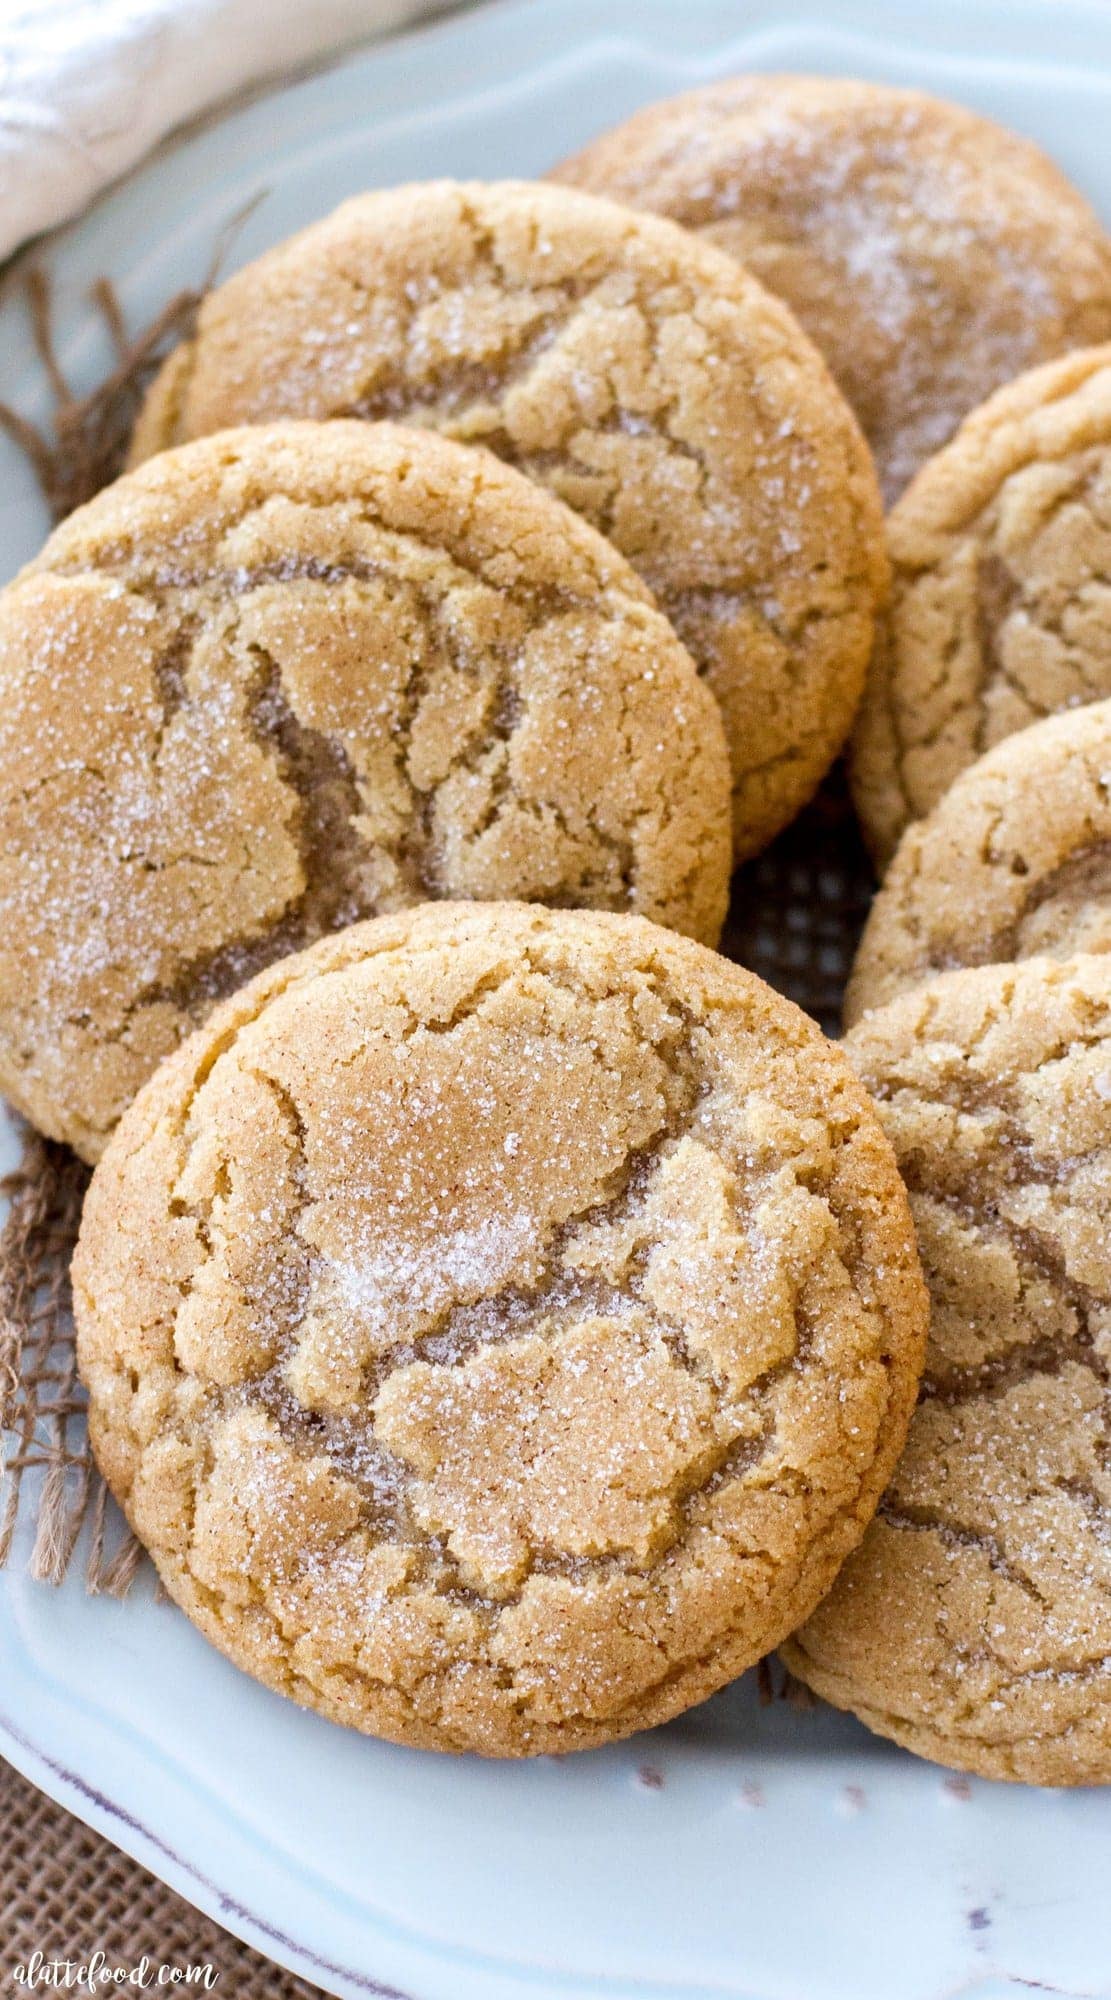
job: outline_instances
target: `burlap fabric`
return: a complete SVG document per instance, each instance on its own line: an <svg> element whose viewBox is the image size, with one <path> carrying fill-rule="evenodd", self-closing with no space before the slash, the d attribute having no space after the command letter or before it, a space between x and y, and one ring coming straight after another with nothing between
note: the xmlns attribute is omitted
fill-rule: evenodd
<svg viewBox="0 0 1111 2000"><path fill-rule="evenodd" d="M85 1589L124 1592L142 1555L121 1529L88 1452L81 1390L74 1368L67 1270L88 1172L63 1149L27 1134L20 1169L10 1179L11 1208L0 1242L0 1427L13 1441L0 1477L0 1565L9 1560L16 1523L33 1522L29 1564L43 1584L59 1583L79 1558ZM13 1970L34 1951L76 1960L102 1949L110 1963L210 1961L221 1974L216 1990L243 2000L311 1995L317 1990L282 1972L203 1918L147 1873L28 1786L0 1759L0 1993L17 1990ZM737 876L722 950L792 998L833 1034L837 1031L842 990L874 885L839 772L792 828ZM129 350L107 289L102 298L120 349L120 369L98 396L81 404L71 397L51 355L45 294L31 292L44 359L55 379L60 421L52 444L20 435L36 462L57 516L112 476L134 400L134 374L145 376L169 331L178 331L197 303L192 297L175 300L156 328ZM26 429L1 409L0 419L19 435Z"/></svg>
<svg viewBox="0 0 1111 2000"><path fill-rule="evenodd" d="M148 1957L154 1979L161 1966L211 1965L218 1976L210 1991L226 2000L316 2000L320 1990L279 1968L231 1936L26 1783L10 1766L0 1760L0 1995L28 1990L15 1978L17 1967L26 1966L34 1953L85 1963L102 1951L108 1965L132 1969Z"/></svg>

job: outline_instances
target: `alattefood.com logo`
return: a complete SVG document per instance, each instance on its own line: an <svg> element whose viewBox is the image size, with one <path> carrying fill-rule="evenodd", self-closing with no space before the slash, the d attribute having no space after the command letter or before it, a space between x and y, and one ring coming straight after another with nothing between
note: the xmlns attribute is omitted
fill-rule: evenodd
<svg viewBox="0 0 1111 2000"><path fill-rule="evenodd" d="M112 1992L139 1989L182 1989L196 1993L211 1990L216 1984L220 1973L209 1963L185 1964L155 1963L146 1955L132 1965L113 1964L102 1951L83 1961L48 1957L43 1951L35 1951L26 1961L15 1966L13 1976L16 1985L31 1990L58 1989L104 1996Z"/></svg>

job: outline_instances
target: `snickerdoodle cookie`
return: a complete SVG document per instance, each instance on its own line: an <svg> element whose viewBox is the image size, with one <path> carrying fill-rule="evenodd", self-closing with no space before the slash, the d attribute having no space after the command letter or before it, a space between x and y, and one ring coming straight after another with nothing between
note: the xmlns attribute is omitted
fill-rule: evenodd
<svg viewBox="0 0 1111 2000"><path fill-rule="evenodd" d="M1054 711L1111 695L1111 344L1049 363L1002 390L967 420L950 446L927 464L888 520L894 575L890 608L882 626L853 743L853 795L878 859L886 862L906 824L928 813L963 769L1001 739Z"/></svg>
<svg viewBox="0 0 1111 2000"><path fill-rule="evenodd" d="M512 1755L586 1747L666 1719L731 1679L810 1611L863 1531L904 1439L924 1350L926 1305L905 1195L876 1114L844 1058L791 1003L706 949L636 918L508 905L429 905L349 929L262 973L165 1062L124 1117L92 1180L74 1267L80 1355L98 1461L173 1596L229 1657L272 1686L340 1721L413 1744Z"/></svg>
<svg viewBox="0 0 1111 2000"><path fill-rule="evenodd" d="M715 83L644 109L556 170L555 178L673 218L727 249L790 305L826 357L872 444L887 497L893 501L925 458L946 442L966 413L1015 374L1072 348L1111 337L1111 250L1094 212L1048 158L1030 142L959 106L910 90L839 78L756 74Z"/></svg>
<svg viewBox="0 0 1111 2000"><path fill-rule="evenodd" d="M907 829L875 902L862 938L845 999L846 1023L943 969L1020 960L1044 953L1059 957L1111 949L1111 700L1048 718L1004 740L959 777L929 817Z"/></svg>
<svg viewBox="0 0 1111 2000"><path fill-rule="evenodd" d="M0 600L0 1087L35 1124L92 1160L138 1086L216 1001L270 961L348 922L430 897L523 898L636 910L713 942L725 911L730 857L728 759L718 711L686 652L626 562L587 523L495 458L421 431L353 423L248 429L209 439L153 461L71 516Z"/></svg>
<svg viewBox="0 0 1111 2000"><path fill-rule="evenodd" d="M604 531L647 581L720 700L733 757L736 857L756 851L805 804L847 733L860 692L885 573L878 490L863 438L826 368L787 310L725 255L668 223L556 186L435 182L358 197L234 276L203 304L195 337L173 353L153 388L134 440L135 458L225 425L291 416L403 417L485 445L552 489Z"/></svg>
<svg viewBox="0 0 1111 2000"><path fill-rule="evenodd" d="M986 1775L1054 1785L1111 1781L1111 1244L1111 957L1087 956L950 972L866 1018L844 1045L877 1105L907 1182L933 1305L924 1389L904 1453L871 1528L823 1604L784 1650L790 1669L828 1698L915 1752Z"/></svg>

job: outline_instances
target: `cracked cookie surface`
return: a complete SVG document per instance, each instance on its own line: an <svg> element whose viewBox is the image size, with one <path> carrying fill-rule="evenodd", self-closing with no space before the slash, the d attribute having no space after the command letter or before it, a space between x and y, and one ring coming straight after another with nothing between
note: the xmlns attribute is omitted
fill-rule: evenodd
<svg viewBox="0 0 1111 2000"><path fill-rule="evenodd" d="M885 864L907 824L929 813L963 770L998 742L1049 714L1111 696L1111 346L1103 345L1036 369L999 392L967 420L951 444L926 466L887 520L894 577L854 735L851 764L854 798L873 852Z"/></svg>
<svg viewBox="0 0 1111 2000"><path fill-rule="evenodd" d="M68 520L0 599L0 1084L37 1126L93 1159L138 1085L215 1003L269 961L349 922L431 897L507 897L635 910L715 943L726 906L730 858L728 757L716 704L633 570L585 522L498 460L427 433L356 423L247 429L187 446L130 475Z"/></svg>
<svg viewBox="0 0 1111 2000"><path fill-rule="evenodd" d="M638 569L705 674L721 706L733 758L735 857L756 851L805 804L847 734L860 693L886 568L878 492L865 443L823 363L785 308L723 254L664 221L550 185L437 182L361 196L235 275L203 303L195 338L174 352L154 384L135 433L134 458L226 425L285 417L401 417L486 446L550 488L599 527Z"/></svg>
<svg viewBox="0 0 1111 2000"><path fill-rule="evenodd" d="M875 1101L908 1185L932 1305L924 1386L905 1452L864 1541L808 1624L782 1650L791 1670L824 1696L918 1754L989 1776L1057 1786L1111 1781L1111 1260L1106 1223L1111 1185L1111 958L1086 956L950 972L866 1018L843 1045Z"/></svg>
<svg viewBox="0 0 1111 2000"><path fill-rule="evenodd" d="M844 1012L847 1025L944 969L1019 961L1042 954L1061 958L1111 950L1111 700L1045 719L1007 739L961 774L929 817L907 829L870 912L846 992Z"/></svg>
<svg viewBox="0 0 1111 2000"><path fill-rule="evenodd" d="M905 1195L877 1118L849 1066L806 1017L747 972L639 918L508 905L428 905L338 934L262 973L159 1069L125 1116L92 1179L73 1268L79 1351L98 1461L173 1596L229 1657L277 1689L338 1720L415 1745L513 1755L587 1747L669 1718L743 1670L809 1611L863 1531L905 1435L923 1356L926 1305Z"/></svg>
<svg viewBox="0 0 1111 2000"><path fill-rule="evenodd" d="M1020 372L1073 348L1111 337L1111 249L1093 210L1048 158L1031 143L960 106L920 93L846 79L763 74L720 81L644 109L558 168L553 178L673 218L733 254L789 305L828 361L871 443L888 502L896 498L925 459L947 441L964 415Z"/></svg>

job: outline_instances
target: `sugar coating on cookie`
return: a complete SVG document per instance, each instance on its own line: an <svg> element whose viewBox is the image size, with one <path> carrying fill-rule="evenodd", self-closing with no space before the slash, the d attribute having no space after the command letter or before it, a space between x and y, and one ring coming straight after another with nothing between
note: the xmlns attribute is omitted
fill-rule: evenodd
<svg viewBox="0 0 1111 2000"><path fill-rule="evenodd" d="M1051 1785L1111 1782L1111 1426L1108 1401L1111 1316L1111 957L1085 956L951 972L867 1017L843 1045L875 1100L907 1183L933 1308L923 1391L903 1456L868 1534L823 1604L783 1651L789 1667L821 1694L917 1753L988 1776Z"/></svg>
<svg viewBox="0 0 1111 2000"><path fill-rule="evenodd" d="M495 458L421 431L356 423L245 429L181 448L122 480L56 530L42 554L0 597L0 1088L41 1128L93 1159L140 1083L219 998L267 963L346 923L431 897L508 897L634 910L714 942L725 912L730 862L729 765L720 718L688 655L626 562L583 520Z"/></svg>
<svg viewBox="0 0 1111 2000"><path fill-rule="evenodd" d="M847 734L863 682L877 601L886 579L878 490L863 438L824 365L787 310L725 255L666 222L551 185L436 182L361 196L239 272L204 302L193 339L174 352L153 387L134 439L134 457L227 425L286 417L403 417L485 445L555 491L620 547L650 587L707 677L722 708L733 757L735 855L754 853L805 804Z"/></svg>
<svg viewBox="0 0 1111 2000"><path fill-rule="evenodd" d="M260 975L160 1068L122 1121L92 1181L73 1267L80 1357L98 1461L174 1597L222 1650L270 1685L340 1721L415 1745L513 1755L586 1747L666 1719L738 1674L809 1611L863 1531L905 1435L924 1350L926 1306L905 1196L877 1118L848 1064L804 1015L739 967L638 918L501 905L428 905L337 934Z"/></svg>
<svg viewBox="0 0 1111 2000"><path fill-rule="evenodd" d="M866 1009L880 1006L941 970L1015 961L1046 953L1056 957L1111 950L1111 700L1043 720L1003 742L962 773L929 817L907 829L870 912L846 992L843 1017L850 1026Z"/></svg>
<svg viewBox="0 0 1111 2000"><path fill-rule="evenodd" d="M1048 714L1111 696L1111 350L1104 344L1033 371L998 393L968 419L950 446L927 465L887 521L894 580L853 739L852 774L855 800L873 851L886 864L906 824L928 813L965 768L999 741Z"/></svg>
<svg viewBox="0 0 1111 2000"><path fill-rule="evenodd" d="M555 179L669 216L729 251L791 306L832 367L873 448L887 500L894 500L926 458L949 439L963 416L1014 375L1073 348L1111 337L1111 249L1094 212L1051 161L1029 141L960 106L917 92L842 78L738 76L647 107L556 170Z"/></svg>

